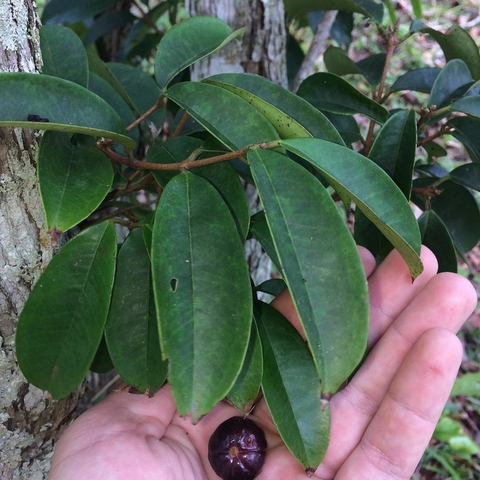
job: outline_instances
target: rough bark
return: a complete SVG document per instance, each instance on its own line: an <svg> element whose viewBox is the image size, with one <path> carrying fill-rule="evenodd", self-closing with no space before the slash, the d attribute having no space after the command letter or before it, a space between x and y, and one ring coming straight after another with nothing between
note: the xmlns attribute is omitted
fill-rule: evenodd
<svg viewBox="0 0 480 480"><path fill-rule="evenodd" d="M27 382L19 370L15 360L14 335L17 318L34 283L53 255L53 248L45 229L43 210L37 188L35 165L37 144L35 132L27 130L0 128L0 367L0 479L27 479L38 480L46 477L49 467L49 460L55 438L67 423L78 401L77 395L57 402L51 400L48 395ZM38 72L41 67L38 30L40 25L33 0L0 0L0 71L13 71Z"/></svg>
<svg viewBox="0 0 480 480"><path fill-rule="evenodd" d="M246 27L242 43L233 42L214 55L210 56L195 64L191 69L191 80L200 80L216 73L226 73L239 72L252 73L264 76L286 88L288 84L286 64L286 32L284 7L282 1L274 0L186 0L186 8L191 16L202 15L209 15L222 19L235 30L239 28ZM253 238L247 241L246 252L253 281L258 284L267 279L271 271L271 263L267 256L263 254L260 244ZM253 187L249 186L247 192L252 213L261 209L257 193Z"/></svg>

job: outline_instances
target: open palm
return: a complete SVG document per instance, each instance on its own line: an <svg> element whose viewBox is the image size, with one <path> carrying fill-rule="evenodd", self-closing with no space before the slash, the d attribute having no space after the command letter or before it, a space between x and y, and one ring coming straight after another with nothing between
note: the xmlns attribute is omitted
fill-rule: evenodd
<svg viewBox="0 0 480 480"><path fill-rule="evenodd" d="M326 456L313 477L320 479L410 479L428 443L455 379L462 356L461 345L455 334L477 304L475 291L467 280L455 274L436 274L437 264L431 252L424 248L421 256L426 270L412 283L408 269L398 253L394 252L376 269L374 259L365 250L360 249L369 283L371 315L369 343L371 350L362 366L347 386L331 398L331 438ZM67 430L56 447L49 480L78 479L113 479L218 480L207 459L208 438L222 421L240 412L222 401L194 426L189 417L181 418L176 412L169 386L165 386L152 397L121 392L114 393L81 416ZM265 430L268 446L266 462L257 480L306 479L306 474L284 445L269 415L265 402L261 399L251 417ZM298 320L288 294L282 294L272 303L300 330Z"/></svg>

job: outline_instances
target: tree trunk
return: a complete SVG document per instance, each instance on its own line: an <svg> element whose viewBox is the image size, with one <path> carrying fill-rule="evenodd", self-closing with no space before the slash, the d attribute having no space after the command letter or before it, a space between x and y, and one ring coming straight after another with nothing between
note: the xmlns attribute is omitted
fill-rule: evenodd
<svg viewBox="0 0 480 480"><path fill-rule="evenodd" d="M191 70L191 80L200 80L214 74L238 72L252 73L264 76L287 89L288 87L286 60L286 34L284 6L282 1L274 0L186 0L186 9L191 16L206 15L217 17L229 24L235 30L246 26L246 31L241 45L237 42L232 42L218 52L194 64ZM263 253L260 244L253 238L247 241L246 252L253 281L257 285L270 277L271 263L268 257ZM247 184L247 193L252 214L261 209L260 203L255 188Z"/></svg>
<svg viewBox="0 0 480 480"><path fill-rule="evenodd" d="M14 335L17 318L37 278L52 257L53 248L45 229L44 216L36 182L36 134L29 130L0 128L0 368L0 479L30 479L39 480L47 476L54 439L67 423L78 402L78 394L62 401L52 401L47 394L28 383L19 371L14 352ZM39 44L39 21L34 0L0 0L0 71L7 72L21 71L37 74L41 67L41 58Z"/></svg>

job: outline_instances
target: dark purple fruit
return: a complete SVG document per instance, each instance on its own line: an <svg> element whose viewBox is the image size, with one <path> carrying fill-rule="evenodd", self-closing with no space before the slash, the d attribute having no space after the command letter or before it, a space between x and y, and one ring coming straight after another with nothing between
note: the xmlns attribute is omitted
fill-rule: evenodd
<svg viewBox="0 0 480 480"><path fill-rule="evenodd" d="M253 421L247 418L238 416L231 418L220 424L210 438L208 448L208 457L211 465L216 474L224 480L253 480L259 473L265 461L265 457L267 444L263 430Z"/></svg>

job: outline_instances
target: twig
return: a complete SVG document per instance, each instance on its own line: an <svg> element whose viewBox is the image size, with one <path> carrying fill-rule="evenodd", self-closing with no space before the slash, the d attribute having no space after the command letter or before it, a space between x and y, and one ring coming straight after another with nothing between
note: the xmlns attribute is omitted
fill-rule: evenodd
<svg viewBox="0 0 480 480"><path fill-rule="evenodd" d="M325 43L330 33L331 28L338 12L336 10L326 11L324 17L317 25L312 43L294 79L291 91L296 92L303 80L312 74L314 66L317 60L321 55L325 49Z"/></svg>
<svg viewBox="0 0 480 480"><path fill-rule="evenodd" d="M172 136L172 138L174 138L180 135L180 134L187 122L190 116L188 112L186 111L185 111L181 119L174 132Z"/></svg>
<svg viewBox="0 0 480 480"><path fill-rule="evenodd" d="M136 127L139 124L146 118L158 109L163 107L162 106L164 96L160 96L160 97L155 105L154 105L148 110L133 122L133 123L126 127L126 130L129 131Z"/></svg>

